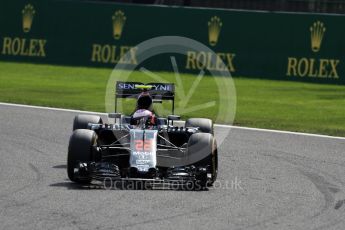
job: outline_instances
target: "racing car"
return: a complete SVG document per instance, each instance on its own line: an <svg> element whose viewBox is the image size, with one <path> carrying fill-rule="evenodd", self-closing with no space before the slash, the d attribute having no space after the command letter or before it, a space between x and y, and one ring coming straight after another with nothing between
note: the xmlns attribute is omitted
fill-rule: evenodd
<svg viewBox="0 0 345 230"><path fill-rule="evenodd" d="M67 163L67 173L70 180L79 184L89 184L95 181L105 181L120 182L124 184L139 182L147 188L186 188L196 190L205 189L210 186L216 181L218 170L218 158L217 145L214 135L213 124L210 119L200 118L193 118L187 119L184 125L175 125L181 117L174 114L175 85L170 83L157 83L125 82L117 81L115 87L115 112L107 115L116 121L109 123L103 123L101 116L80 114L75 117L73 124L73 132L69 140ZM117 105L120 98L131 98L136 100L136 106L133 112L127 115L117 112ZM154 103L162 103L166 100L171 100L172 114L166 117L160 117L154 110Z"/></svg>

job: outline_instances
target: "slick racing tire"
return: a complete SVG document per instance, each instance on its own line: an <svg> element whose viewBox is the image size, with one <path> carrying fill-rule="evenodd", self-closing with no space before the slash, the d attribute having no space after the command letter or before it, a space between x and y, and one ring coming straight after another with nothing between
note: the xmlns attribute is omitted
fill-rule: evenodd
<svg viewBox="0 0 345 230"><path fill-rule="evenodd" d="M68 149L67 166L67 173L70 180L74 182L86 184L84 183L90 183L92 179L86 179L80 180L82 179L75 178L74 169L79 162L89 162L93 160L93 146L96 145L97 139L97 135L94 131L90 130L82 129L75 130L70 138Z"/></svg>
<svg viewBox="0 0 345 230"><path fill-rule="evenodd" d="M213 124L212 120L204 118L189 118L191 119L187 119L187 121L185 123L185 127L198 127L201 132L213 134L214 133L213 128Z"/></svg>
<svg viewBox="0 0 345 230"><path fill-rule="evenodd" d="M89 123L96 124L103 124L103 122L100 116L92 115L86 115L83 114L75 116L73 124L73 131L79 129L88 129L88 125Z"/></svg>
<svg viewBox="0 0 345 230"><path fill-rule="evenodd" d="M206 185L208 186L212 186L215 181L216 181L218 172L218 157L217 144L215 139L213 135L209 133L194 133L190 138L188 142L188 156L191 156L196 153L196 154L200 154L206 157L195 164L195 166L199 167L203 167L207 169L207 174L210 174L211 177L208 178Z"/></svg>

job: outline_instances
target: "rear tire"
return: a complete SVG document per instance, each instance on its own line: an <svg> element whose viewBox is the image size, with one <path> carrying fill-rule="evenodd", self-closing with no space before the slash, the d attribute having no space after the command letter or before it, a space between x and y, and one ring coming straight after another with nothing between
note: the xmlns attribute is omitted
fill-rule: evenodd
<svg viewBox="0 0 345 230"><path fill-rule="evenodd" d="M207 170L207 174L211 174L211 178L209 178L207 182L207 186L212 186L215 181L216 181L218 172L218 159L217 144L215 139L213 135L209 133L194 133L190 138L188 142L188 156L191 156L193 154L201 154L206 156L203 160L199 161L195 166L200 167L205 167Z"/></svg>
<svg viewBox="0 0 345 230"><path fill-rule="evenodd" d="M89 162L93 160L93 147L97 141L97 136L95 132L91 130L81 129L77 129L79 130L75 130L70 138L68 149L67 166L67 173L70 180L77 183L90 183L92 179L87 179L83 180L76 178L75 179L74 170L75 167L78 162Z"/></svg>
<svg viewBox="0 0 345 230"><path fill-rule="evenodd" d="M214 133L213 128L213 124L212 120L204 118L189 118L191 119L187 119L187 121L185 123L185 127L198 127L201 132L213 134Z"/></svg>
<svg viewBox="0 0 345 230"><path fill-rule="evenodd" d="M89 123L96 124L103 124L103 122L100 116L93 115L89 115L82 114L75 116L73 124L73 131L79 129L88 129L88 125Z"/></svg>

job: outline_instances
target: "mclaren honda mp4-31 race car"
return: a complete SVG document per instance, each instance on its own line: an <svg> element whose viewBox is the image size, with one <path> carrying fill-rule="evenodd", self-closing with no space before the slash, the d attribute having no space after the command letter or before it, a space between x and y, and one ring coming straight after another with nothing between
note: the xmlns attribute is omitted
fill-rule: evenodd
<svg viewBox="0 0 345 230"><path fill-rule="evenodd" d="M74 120L73 133L70 138L68 150L67 169L68 176L71 181L81 184L89 184L93 181L106 181L119 182L123 184L140 184L148 188L171 188L201 190L211 186L217 178L218 165L217 146L213 133L213 124L210 119L200 118L191 118L186 121L184 126L173 124L181 118L176 115L170 115L166 118L158 116L153 109L153 103L161 103L165 100L171 100L172 114L174 114L174 84L151 83L145 84L138 82L117 82L115 93L115 113L109 114L109 118L114 119L114 123L104 124L100 116L90 115L77 115ZM137 100L133 113L127 116L117 112L118 98L132 98Z"/></svg>

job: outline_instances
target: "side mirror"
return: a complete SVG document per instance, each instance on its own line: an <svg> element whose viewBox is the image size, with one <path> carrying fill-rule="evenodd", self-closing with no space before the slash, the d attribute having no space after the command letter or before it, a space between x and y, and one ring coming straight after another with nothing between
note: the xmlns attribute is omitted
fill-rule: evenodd
<svg viewBox="0 0 345 230"><path fill-rule="evenodd" d="M118 119L116 118L120 119L122 115L121 113L109 113L108 116L109 118L113 118Z"/></svg>
<svg viewBox="0 0 345 230"><path fill-rule="evenodd" d="M168 115L168 120L177 121L175 120L180 120L181 117L178 115Z"/></svg>

